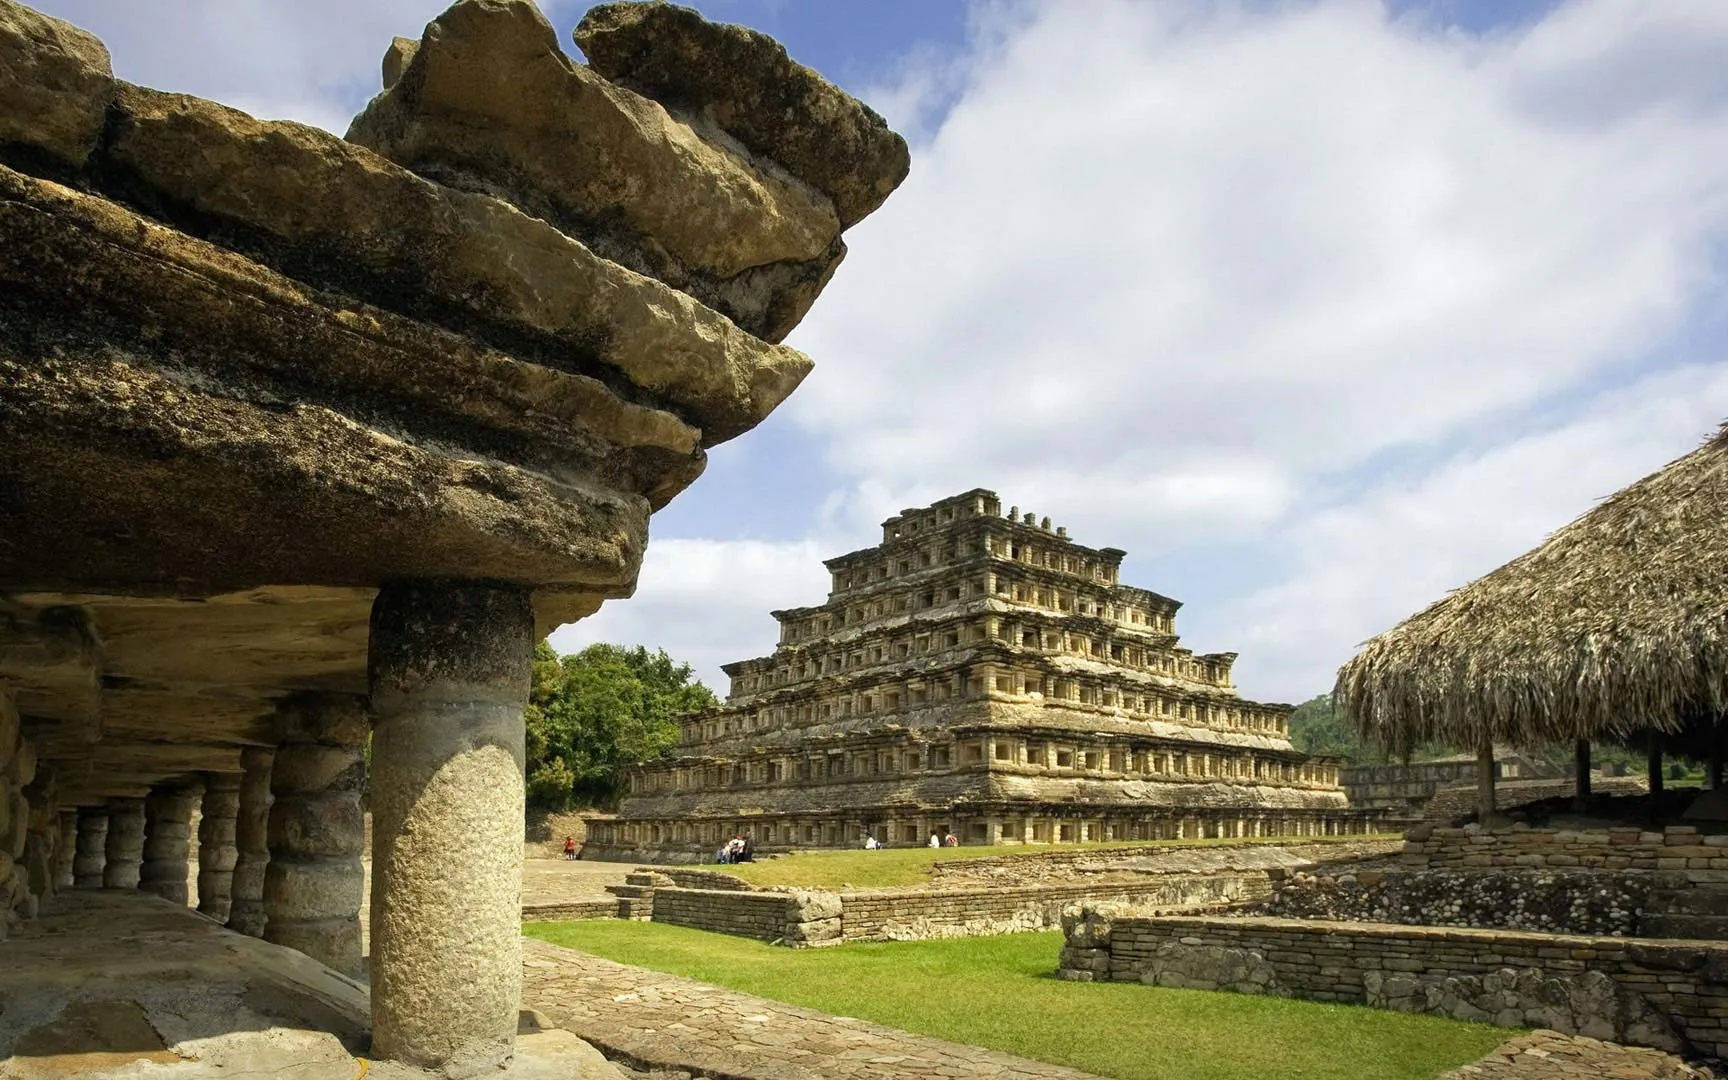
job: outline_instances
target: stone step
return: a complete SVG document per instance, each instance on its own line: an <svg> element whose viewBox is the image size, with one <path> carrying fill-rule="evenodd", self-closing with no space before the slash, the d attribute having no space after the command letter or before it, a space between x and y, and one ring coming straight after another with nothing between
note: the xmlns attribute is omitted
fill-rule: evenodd
<svg viewBox="0 0 1728 1080"><path fill-rule="evenodd" d="M652 887L660 883L656 874L644 872L633 872L626 876L625 881L627 885Z"/></svg>
<svg viewBox="0 0 1728 1080"><path fill-rule="evenodd" d="M606 891L621 898L651 898L655 889L651 887L628 884L606 886Z"/></svg>
<svg viewBox="0 0 1728 1080"><path fill-rule="evenodd" d="M1714 940L1728 939L1728 915L1653 914L1643 915L1639 924L1639 935L1645 937Z"/></svg>
<svg viewBox="0 0 1728 1080"><path fill-rule="evenodd" d="M1691 887L1683 889L1663 890L1652 890L1646 903L1646 911L1651 914L1675 914L1728 916L1728 889L1705 887Z"/></svg>

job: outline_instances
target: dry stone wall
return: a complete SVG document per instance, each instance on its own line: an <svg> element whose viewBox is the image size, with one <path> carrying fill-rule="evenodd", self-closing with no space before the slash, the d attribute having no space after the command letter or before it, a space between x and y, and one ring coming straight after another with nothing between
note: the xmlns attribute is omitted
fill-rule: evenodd
<svg viewBox="0 0 1728 1080"><path fill-rule="evenodd" d="M1153 917L1103 905L1070 910L1064 922L1066 940L1058 975L1075 980L1140 981L1161 986L1222 990L1360 1004L1514 1027L1539 1027L1631 1044L1712 1057L1728 1056L1728 945L1357 923L1308 922L1270 918Z"/></svg>
<svg viewBox="0 0 1728 1080"><path fill-rule="evenodd" d="M1061 926L1063 910L1078 901L1131 903L1141 908L1201 910L1238 906L1266 898L1268 882L1264 874L1161 875L1157 880L1125 884L1072 883L935 889L925 888L861 890L838 893L810 890L743 891L736 889L655 888L652 897L653 920L800 946L850 941L913 940L962 937L1044 930Z"/></svg>
<svg viewBox="0 0 1728 1080"><path fill-rule="evenodd" d="M836 894L816 891L758 892L665 888L655 890L652 920L802 947L835 943L841 939L841 898Z"/></svg>
<svg viewBox="0 0 1728 1080"><path fill-rule="evenodd" d="M619 901L615 898L607 898L532 905L524 905L522 909L522 922L571 921L618 918L620 910Z"/></svg>
<svg viewBox="0 0 1728 1080"><path fill-rule="evenodd" d="M1128 903L1148 908L1200 908L1239 905L1264 899L1269 891L1265 874L1211 875L1162 875L1150 881L1110 885L1082 882L1015 887L987 886L955 889L871 890L841 894L843 933L845 940L905 940L973 936L1054 929L1061 925L1062 911L1074 902L1087 900Z"/></svg>
<svg viewBox="0 0 1728 1080"><path fill-rule="evenodd" d="M1686 886L1685 876L1674 872L1510 869L1484 872L1459 870L1361 871L1336 876L1272 871L1273 887L1264 911L1269 915L1296 918L1369 921L1401 924L1513 929L1611 936L1635 936L1654 887Z"/></svg>
<svg viewBox="0 0 1728 1080"><path fill-rule="evenodd" d="M1418 826L1407 833L1401 861L1406 867L1434 869L1493 868L1554 869L1669 870L1683 873L1694 884L1728 884L1728 834L1703 835L1694 826L1669 826L1657 833L1632 827L1597 830L1564 830L1517 825L1487 829L1472 824L1461 828Z"/></svg>

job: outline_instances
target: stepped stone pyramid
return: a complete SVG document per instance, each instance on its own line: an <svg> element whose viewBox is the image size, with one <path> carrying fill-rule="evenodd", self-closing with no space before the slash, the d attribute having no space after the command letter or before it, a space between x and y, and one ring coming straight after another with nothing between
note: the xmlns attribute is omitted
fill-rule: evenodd
<svg viewBox="0 0 1728 1080"><path fill-rule="evenodd" d="M726 665L731 690L723 707L683 718L681 740L672 757L634 770L619 815L590 822L590 852L606 858L703 858L730 835L750 835L758 849L858 846L867 834L889 845L915 845L951 833L965 844L1046 843L1172 838L1320 835L1368 831L1371 815L1347 809L1336 759L1304 756L1288 740L1290 706L1246 701L1231 686L1232 653L1198 654L1180 646L1173 622L1180 602L1118 581L1123 550L1085 547L1016 506L1005 517L996 493L978 488L889 518L880 545L826 560L834 585L824 605L773 612L781 638L773 654Z"/></svg>

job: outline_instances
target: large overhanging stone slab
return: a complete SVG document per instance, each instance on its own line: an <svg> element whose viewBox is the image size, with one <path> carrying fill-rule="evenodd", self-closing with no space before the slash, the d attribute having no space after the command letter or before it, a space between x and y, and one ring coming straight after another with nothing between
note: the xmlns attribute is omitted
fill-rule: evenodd
<svg viewBox="0 0 1728 1080"><path fill-rule="evenodd" d="M460 0L428 25L415 49L393 44L385 63L386 78L398 74L355 120L346 137L442 183L496 195L576 236L607 257L683 289L762 338L779 341L802 316L841 256L840 222L829 198L772 163L759 160L709 124L672 115L665 108L574 63L559 49L556 32L531 0Z"/></svg>
<svg viewBox="0 0 1728 1080"><path fill-rule="evenodd" d="M248 255L288 275L495 344L516 356L560 370L588 374L667 407L700 428L706 447L736 436L759 422L797 386L812 365L800 352L759 340L686 295L600 257L576 239L502 201L433 184L367 150L301 124L262 121L202 99L123 86L106 158L116 173L114 186L134 202L177 227Z"/></svg>
<svg viewBox="0 0 1728 1080"><path fill-rule="evenodd" d="M590 7L573 34L594 72L660 102L678 115L699 115L734 137L758 157L769 159L831 198L845 229L877 209L909 173L910 157L907 144L878 114L810 69L792 60L783 46L769 36L739 25L709 22L695 9L668 3L611 2Z"/></svg>

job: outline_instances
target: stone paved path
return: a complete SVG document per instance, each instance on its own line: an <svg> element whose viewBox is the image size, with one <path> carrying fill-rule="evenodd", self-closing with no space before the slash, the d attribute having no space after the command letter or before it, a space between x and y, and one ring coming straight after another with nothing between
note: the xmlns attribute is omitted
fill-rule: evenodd
<svg viewBox="0 0 1728 1080"><path fill-rule="evenodd" d="M1446 1074L1440 1080L1711 1080L1712 1073L1688 1065L1677 1057L1652 1049L1628 1047L1579 1036L1568 1036L1543 1029L1510 1040L1485 1057Z"/></svg>
<svg viewBox="0 0 1728 1080"><path fill-rule="evenodd" d="M732 1080L924 1080L1094 1080L1090 1074L758 998L688 979L619 964L531 939L525 940L524 1003L547 1014L555 1023L633 1066Z"/></svg>

